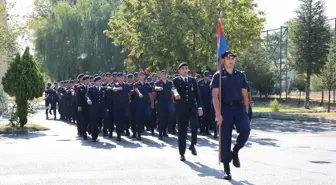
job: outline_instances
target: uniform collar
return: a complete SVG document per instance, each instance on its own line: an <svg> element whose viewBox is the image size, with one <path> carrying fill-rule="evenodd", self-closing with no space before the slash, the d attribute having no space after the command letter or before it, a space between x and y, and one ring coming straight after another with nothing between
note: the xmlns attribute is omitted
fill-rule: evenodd
<svg viewBox="0 0 336 185"><path fill-rule="evenodd" d="M236 75L237 73L237 71L234 67L232 74L228 73L224 67L223 70L223 75Z"/></svg>

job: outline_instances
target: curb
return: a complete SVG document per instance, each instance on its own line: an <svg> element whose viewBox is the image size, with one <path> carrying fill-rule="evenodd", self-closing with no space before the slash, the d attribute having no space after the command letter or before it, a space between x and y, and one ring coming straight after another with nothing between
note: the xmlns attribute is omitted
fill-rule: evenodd
<svg viewBox="0 0 336 185"><path fill-rule="evenodd" d="M321 117L320 118L307 116L303 115L299 115L282 113L264 112L253 112L253 118L265 118L277 120L295 121L310 122L329 123L331 123L336 124L336 119L333 119Z"/></svg>
<svg viewBox="0 0 336 185"><path fill-rule="evenodd" d="M15 130L13 131L0 131L0 134L26 134L30 132L31 131L23 130Z"/></svg>

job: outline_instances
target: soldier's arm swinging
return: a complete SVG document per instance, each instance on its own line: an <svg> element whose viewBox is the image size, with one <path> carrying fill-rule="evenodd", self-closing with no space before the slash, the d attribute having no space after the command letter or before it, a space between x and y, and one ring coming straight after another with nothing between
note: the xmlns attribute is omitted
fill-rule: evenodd
<svg viewBox="0 0 336 185"><path fill-rule="evenodd" d="M245 106L246 112L248 112L249 106L249 101L247 89L243 88L242 88L241 92L242 92L243 99L243 103Z"/></svg>
<svg viewBox="0 0 336 185"><path fill-rule="evenodd" d="M175 99L179 99L180 97L180 96L175 86L176 86L175 82L176 83L174 78L172 85L172 91L175 98Z"/></svg>

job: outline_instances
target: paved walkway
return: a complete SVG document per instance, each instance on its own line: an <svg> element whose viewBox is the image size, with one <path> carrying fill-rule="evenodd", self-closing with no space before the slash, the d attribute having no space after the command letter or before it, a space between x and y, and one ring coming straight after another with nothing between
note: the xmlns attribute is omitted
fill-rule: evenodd
<svg viewBox="0 0 336 185"><path fill-rule="evenodd" d="M10 135L0 135L0 185L114 185L195 185L202 184L209 185L226 184L249 185L304 185L313 184L332 185L336 184L336 125L317 123L301 123L271 120L267 119L257 119L253 121L253 130L246 148L242 150L240 156L242 165L240 169L232 168L233 180L228 182L221 179L223 173L222 166L218 167L217 156L217 141L203 136L199 136L198 156L192 156L188 150L186 155L187 163L180 162L177 148L177 137L172 135L164 142L147 134L141 142L128 138L123 138L123 142L118 142L114 139L100 138L100 142L83 141L76 138L76 127L57 121L44 121L44 116L41 112L30 121L50 127L48 131L16 136Z"/></svg>

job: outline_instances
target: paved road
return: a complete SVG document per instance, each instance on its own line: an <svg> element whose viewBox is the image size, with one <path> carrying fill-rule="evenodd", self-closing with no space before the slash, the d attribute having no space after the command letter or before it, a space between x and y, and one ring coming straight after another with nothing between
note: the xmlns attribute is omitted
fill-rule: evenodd
<svg viewBox="0 0 336 185"><path fill-rule="evenodd" d="M180 162L177 148L177 137L171 136L165 143L148 135L140 142L127 138L120 143L110 139L101 138L97 144L90 141L81 141L76 136L76 127L57 121L45 121L42 112L32 118L32 122L42 124L50 128L49 131L17 136L0 135L0 185L110 185L114 184L121 185L193 185L204 184L209 185L226 184L249 185L305 185L311 184L336 185L336 125L313 123L301 123L277 121L264 119L253 120L253 130L247 146L241 153L242 168L232 170L234 180L228 182L221 179L223 173L222 166L218 167L217 158L217 146L216 141L205 137L199 137L198 156L192 156L189 152L186 154L187 162Z"/></svg>

